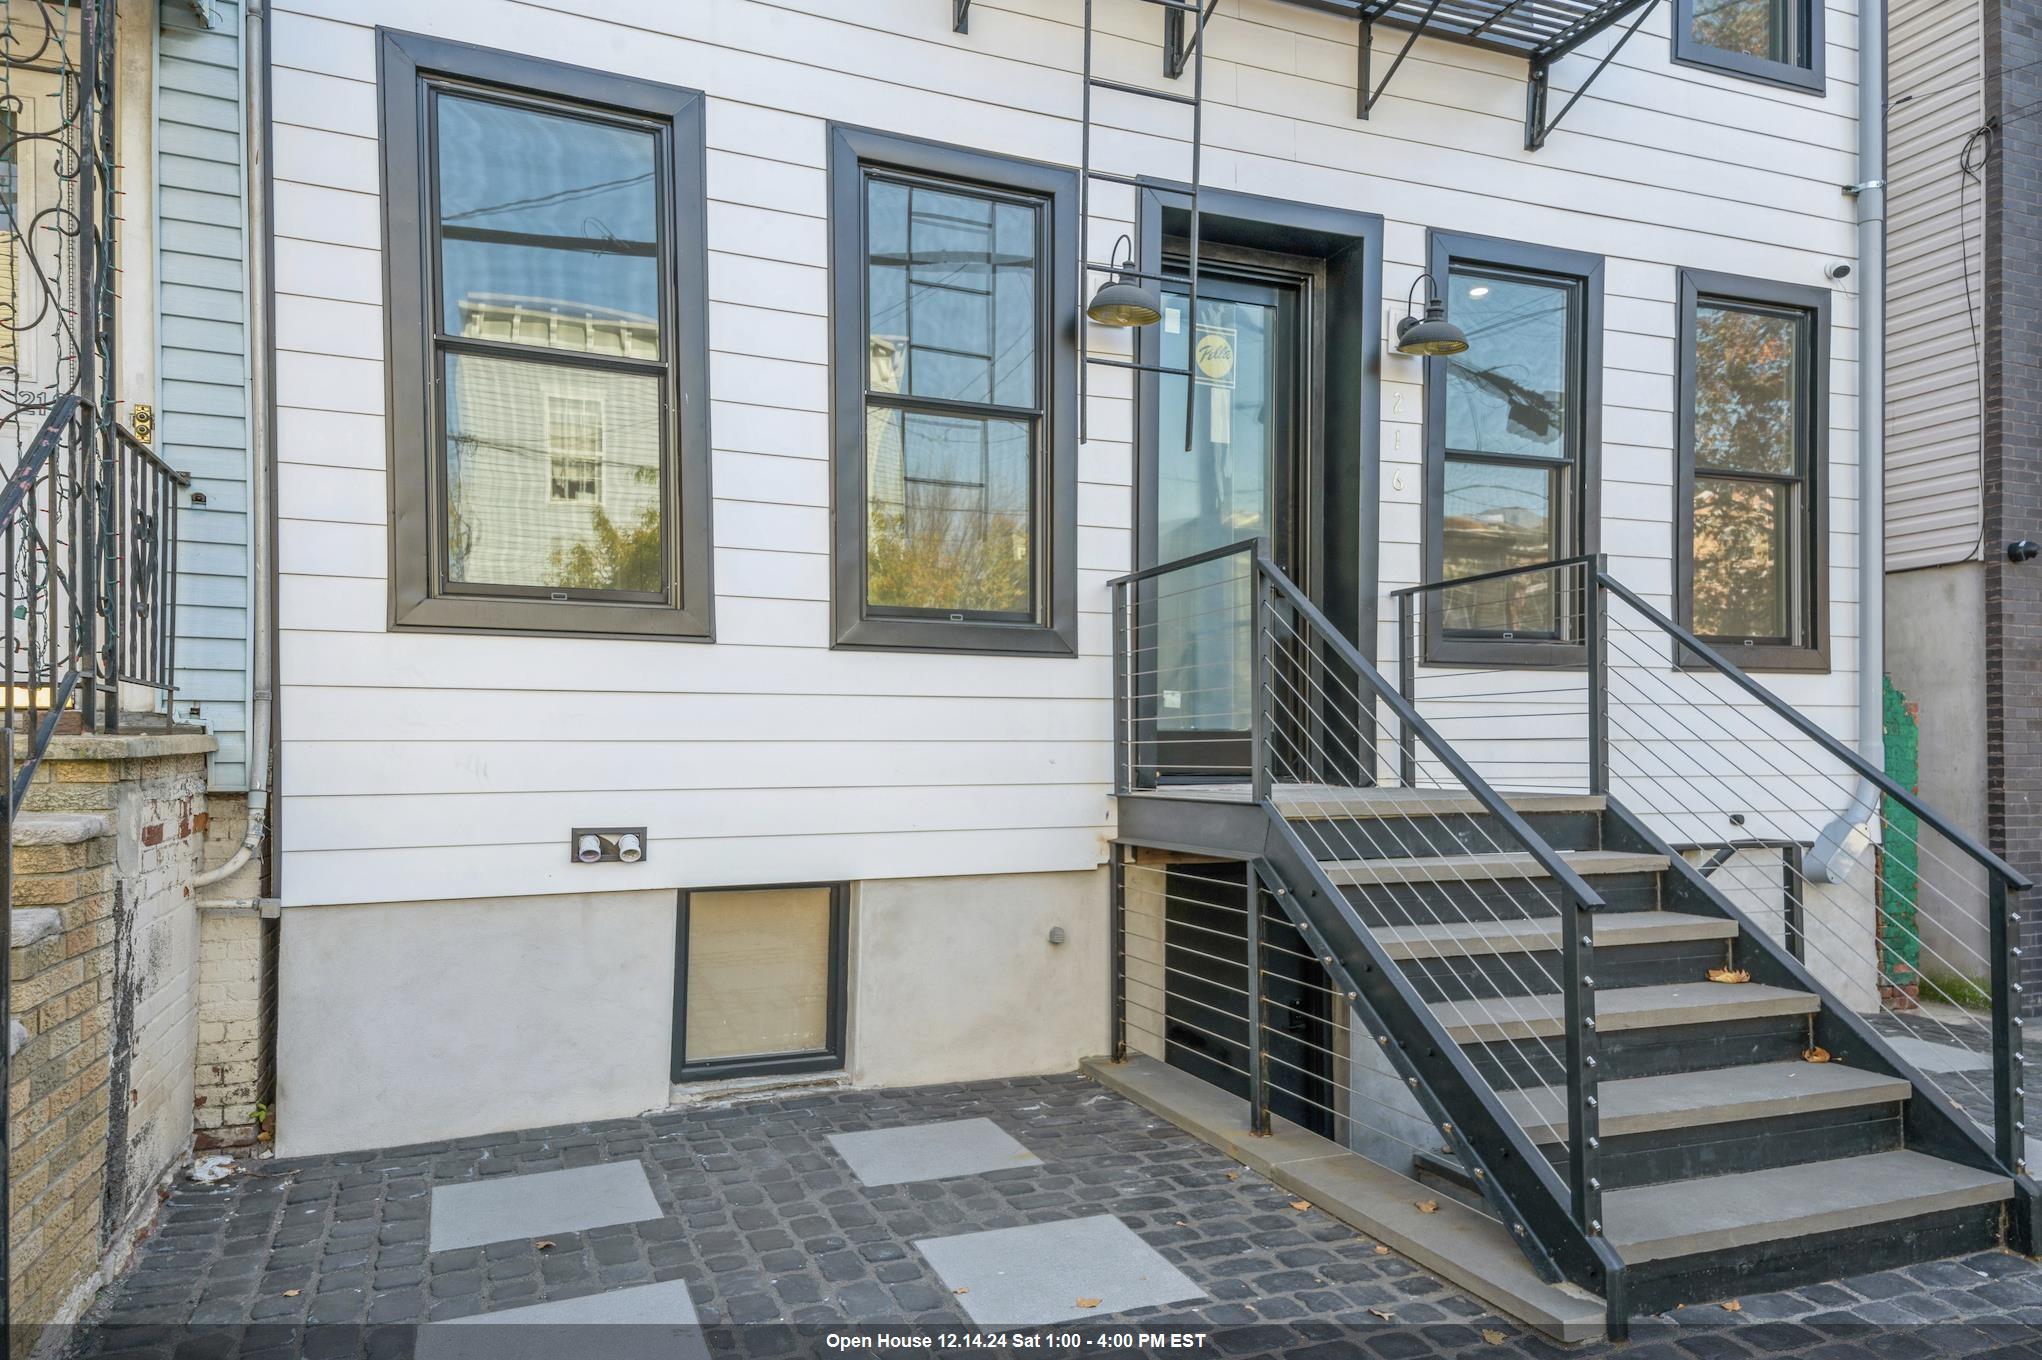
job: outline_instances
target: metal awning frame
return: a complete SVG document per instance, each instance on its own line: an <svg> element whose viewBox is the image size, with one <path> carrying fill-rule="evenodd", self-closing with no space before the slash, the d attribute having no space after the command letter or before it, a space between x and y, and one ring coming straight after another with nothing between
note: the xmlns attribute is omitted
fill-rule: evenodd
<svg viewBox="0 0 2042 1360"><path fill-rule="evenodd" d="M1563 25L1542 34L1532 18L1538 0L1426 0L1414 21L1410 12L1420 0L1291 0L1321 11L1351 14L1360 26L1357 61L1357 117L1366 121L1418 38L1425 36L1525 57L1528 63L1524 149L1537 150L1649 16L1657 0L1605 0ZM1630 23L1555 114L1547 116L1550 70L1559 59L1627 17ZM1379 83L1372 79L1374 31L1378 23L1406 29L1407 37ZM1494 36L1500 22L1515 20L1513 37ZM1494 10L1482 15L1476 6L1494 2ZM1442 18L1443 6L1452 17Z"/></svg>
<svg viewBox="0 0 2042 1360"><path fill-rule="evenodd" d="M1287 0L1299 6L1354 19L1359 27L1357 50L1357 117L1365 121L1422 35L1527 58L1524 148L1537 151L1642 25L1659 0L1600 0L1559 26L1540 25L1540 11L1553 12L1542 0ZM1555 113L1548 114L1550 73L1555 62L1602 32L1629 19L1622 33ZM1186 69L1193 39L1186 34L1185 9L1166 4L1163 15L1163 65L1166 78L1177 79ZM1406 29L1405 39L1378 82L1373 75L1375 29L1379 24ZM952 0L953 31L967 33L972 0Z"/></svg>

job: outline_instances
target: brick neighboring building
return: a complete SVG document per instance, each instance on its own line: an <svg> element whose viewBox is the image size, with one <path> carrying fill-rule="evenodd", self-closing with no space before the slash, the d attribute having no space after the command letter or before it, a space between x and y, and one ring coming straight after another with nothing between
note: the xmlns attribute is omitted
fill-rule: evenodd
<svg viewBox="0 0 2042 1360"><path fill-rule="evenodd" d="M2042 876L2042 560L2013 561L2012 544L2042 540L2042 3L2031 0L1896 0L1890 23L1887 524L1888 676L1917 712L1921 728L1921 794L2025 872ZM1926 834L1923 858L1924 968L1979 963L1984 947L1983 881ZM2042 982L2042 950L2029 950L2028 977Z"/></svg>

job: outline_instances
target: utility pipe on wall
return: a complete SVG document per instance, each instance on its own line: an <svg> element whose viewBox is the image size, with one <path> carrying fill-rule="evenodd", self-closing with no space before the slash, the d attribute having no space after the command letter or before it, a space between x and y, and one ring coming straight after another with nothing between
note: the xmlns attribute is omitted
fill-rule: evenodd
<svg viewBox="0 0 2042 1360"><path fill-rule="evenodd" d="M249 229L246 239L250 396L248 419L250 458L250 568L251 706L248 732L249 774L246 834L229 860L191 879L194 887L206 887L227 879L248 864L261 849L267 828L270 775L271 680L270 577L271 543L269 437L269 364L268 257L263 244L268 238L267 203L257 171L265 169L267 18L263 5L250 3L243 16L243 55L246 113L243 134L249 172L244 183Z"/></svg>
<svg viewBox="0 0 2042 1360"><path fill-rule="evenodd" d="M1857 242L1860 283L1858 339L1859 557L1858 606L1858 750L1874 766L1884 769L1884 421L1886 142L1886 0L1860 0L1858 31L1858 183L1853 187L1858 209ZM1840 882L1877 831L1880 797L1873 785L1861 780L1850 804L1819 834L1808 857L1807 876L1817 882Z"/></svg>

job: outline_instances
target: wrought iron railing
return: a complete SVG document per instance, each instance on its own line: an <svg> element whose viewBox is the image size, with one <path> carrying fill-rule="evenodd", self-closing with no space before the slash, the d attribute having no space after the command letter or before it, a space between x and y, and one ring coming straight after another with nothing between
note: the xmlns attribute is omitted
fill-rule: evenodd
<svg viewBox="0 0 2042 1360"><path fill-rule="evenodd" d="M117 421L113 319L119 290L115 6L112 0L11 0L0 8L0 470L1 605L0 756L9 778L0 791L0 888L12 902L12 832L40 760L61 730L115 731L129 707L154 709L170 724L175 681L178 490L189 482ZM7 969L0 969L0 1027L11 1031L0 1057L0 1333L10 1326L8 1135L12 1013Z"/></svg>
<svg viewBox="0 0 2042 1360"><path fill-rule="evenodd" d="M1583 557L1396 590L1398 689L1487 776L1506 787L1602 792L1709 879L1751 921L1918 1070L1920 1095L1969 1120L2028 1204L2018 1221L2025 1237L2036 1213L2026 1149L2021 904L2030 880L1811 716L1736 666L1714 647L1609 573L1603 558ZM1451 781L1414 750L1416 735L1382 719L1403 755L1387 779L1426 788ZM1785 677L1840 726L1847 710L1807 678ZM1515 624L1523 655L1511 659L1494 648L1499 618ZM1524 628L1535 619L1551 637Z"/></svg>

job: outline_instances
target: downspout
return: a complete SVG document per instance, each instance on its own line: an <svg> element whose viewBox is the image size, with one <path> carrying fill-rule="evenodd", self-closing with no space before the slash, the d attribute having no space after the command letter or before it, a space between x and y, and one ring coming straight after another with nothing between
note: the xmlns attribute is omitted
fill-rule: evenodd
<svg viewBox="0 0 2042 1360"><path fill-rule="evenodd" d="M246 833L241 844L227 861L192 878L193 887L213 886L240 871L260 852L267 830L270 775L272 681L271 602L271 476L269 460L270 414L267 399L270 349L268 297L268 204L257 175L249 172L242 185L247 205L247 297L249 386L248 423L250 458L250 570L251 706L248 732L249 768ZM261 4L250 3L244 14L245 163L253 172L260 158L266 171L266 105L267 17Z"/></svg>
<svg viewBox="0 0 2042 1360"><path fill-rule="evenodd" d="M1884 770L1884 454L1886 130L1886 0L1860 0L1858 68L1859 159L1857 184L1850 187L1858 205L1859 324L1858 328L1859 546L1858 750L1875 767ZM1878 837L1879 789L1862 779L1848 807L1823 829L1811 849L1805 872L1812 881L1841 883L1867 846Z"/></svg>

